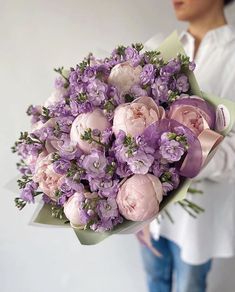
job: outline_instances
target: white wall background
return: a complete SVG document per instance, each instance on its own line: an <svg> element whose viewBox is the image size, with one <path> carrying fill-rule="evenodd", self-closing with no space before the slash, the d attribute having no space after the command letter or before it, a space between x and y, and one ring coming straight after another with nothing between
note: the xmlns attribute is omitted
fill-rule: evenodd
<svg viewBox="0 0 235 292"><path fill-rule="evenodd" d="M150 0L91 0L0 0L0 99L1 103L0 120L0 176L1 180L0 201L0 292L73 292L77 291L88 292L146 292L144 277L138 243L133 236L117 236L108 239L97 246L89 247L80 246L72 231L68 230L51 228L38 228L27 225L33 213L35 206L25 208L21 213L14 207L14 194L4 188L5 183L16 175L15 165L16 159L9 150L20 131L29 127L29 121L24 112L30 103L41 104L50 93L55 75L52 69L60 65L73 66L89 51L95 48L111 49L118 44L145 41L154 34L160 32L167 34L176 28L181 30L184 26L175 20L170 1ZM235 260L216 260L209 281L209 292L235 292L235 281L234 274ZM228 12L229 20L234 21L235 9L233 5Z"/></svg>

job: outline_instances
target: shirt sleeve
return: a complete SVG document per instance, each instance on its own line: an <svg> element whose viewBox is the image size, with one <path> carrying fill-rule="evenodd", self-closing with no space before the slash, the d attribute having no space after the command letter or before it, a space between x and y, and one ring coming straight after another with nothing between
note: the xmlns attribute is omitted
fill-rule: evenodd
<svg viewBox="0 0 235 292"><path fill-rule="evenodd" d="M195 179L195 181L200 181L206 179L217 182L227 181L231 183L231 182L235 182L235 124L234 126L230 132L225 138L222 142L217 151L212 159L208 164L199 174Z"/></svg>

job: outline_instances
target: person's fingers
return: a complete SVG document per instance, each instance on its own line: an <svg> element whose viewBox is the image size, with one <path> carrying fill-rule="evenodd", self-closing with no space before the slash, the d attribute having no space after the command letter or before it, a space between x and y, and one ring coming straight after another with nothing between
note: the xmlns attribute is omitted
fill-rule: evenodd
<svg viewBox="0 0 235 292"><path fill-rule="evenodd" d="M153 246L151 240L151 236L148 228L146 228L142 230L137 233L136 236L137 238L140 242L142 244L151 251L154 255L158 257L162 257L162 254L154 247Z"/></svg>

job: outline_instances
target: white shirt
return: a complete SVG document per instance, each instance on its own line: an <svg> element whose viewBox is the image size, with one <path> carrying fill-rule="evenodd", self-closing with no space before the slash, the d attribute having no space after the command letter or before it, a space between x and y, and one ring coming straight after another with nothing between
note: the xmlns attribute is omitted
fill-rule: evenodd
<svg viewBox="0 0 235 292"><path fill-rule="evenodd" d="M161 221L159 225L155 219L151 224L150 229L153 236L156 240L161 235L171 240L180 246L182 259L189 264L200 264L205 262L211 258L220 257L230 257L235 255L235 132L234 127L232 133L224 140L214 158L198 177L203 180L193 185L194 187L203 191L204 195L194 195L188 194L186 197L204 208L205 212L200 215L195 219L189 216L180 206L176 204L169 206L168 210L171 214L175 222L173 225L166 216ZM235 101L235 29L228 25L224 26L208 32L203 39L195 59L197 66L195 72L196 77L200 87L204 92L212 93L218 96ZM192 60L194 53L194 39L188 32L184 32L181 37L186 53ZM156 36L146 43L148 49L156 49L159 44L159 37Z"/></svg>

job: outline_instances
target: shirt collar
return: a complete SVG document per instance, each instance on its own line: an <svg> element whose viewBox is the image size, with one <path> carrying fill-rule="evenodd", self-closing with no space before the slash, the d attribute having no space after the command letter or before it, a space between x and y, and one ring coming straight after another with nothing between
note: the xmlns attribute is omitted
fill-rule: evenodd
<svg viewBox="0 0 235 292"><path fill-rule="evenodd" d="M203 42L208 40L209 41L218 45L223 45L234 40L235 40L235 29L233 26L226 24L228 25L225 25L209 31L207 32L203 39ZM180 40L181 40L183 44L192 43L194 43L194 37L187 31L183 31L180 35Z"/></svg>

